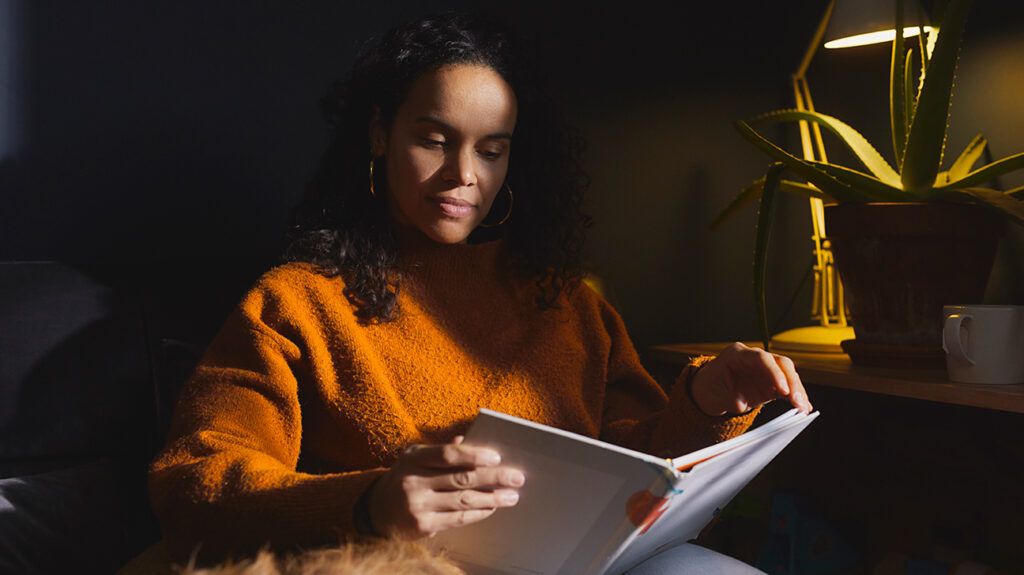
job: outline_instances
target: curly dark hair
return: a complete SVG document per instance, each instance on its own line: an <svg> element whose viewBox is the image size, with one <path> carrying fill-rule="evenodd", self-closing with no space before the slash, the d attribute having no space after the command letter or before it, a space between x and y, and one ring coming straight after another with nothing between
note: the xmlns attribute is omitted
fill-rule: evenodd
<svg viewBox="0 0 1024 575"><path fill-rule="evenodd" d="M514 160L510 164L506 181L516 191L514 215L498 228L477 227L467 240L472 244L503 237L513 257L513 267L536 278L538 307L552 308L561 294L575 289L582 277L581 252L586 229L592 222L581 206L589 180L581 168L582 142L576 132L565 125L557 106L507 28L479 14L450 13L420 18L392 29L362 49L348 77L334 83L320 104L332 128L332 138L300 204L293 211L284 260L312 262L325 276L341 275L345 282L344 294L355 307L358 320L368 323L394 320L401 277L396 268L396 244L390 227L384 194L369 194L368 165L371 160L369 126L375 107L386 130L414 81L423 74L451 64L483 64L500 74L516 94L518 105ZM377 158L376 179L386 172L383 158ZM506 214L506 206L496 202L493 214Z"/></svg>

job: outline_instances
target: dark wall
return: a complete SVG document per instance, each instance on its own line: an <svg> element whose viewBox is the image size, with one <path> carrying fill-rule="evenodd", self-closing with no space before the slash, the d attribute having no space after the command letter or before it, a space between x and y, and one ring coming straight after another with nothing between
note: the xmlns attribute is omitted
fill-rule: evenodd
<svg viewBox="0 0 1024 575"><path fill-rule="evenodd" d="M315 165L327 136L316 102L330 81L346 71L360 42L400 21L431 10L466 7L473 3L449 1L356 3L321 0L302 2L103 2L0 0L0 258L157 263L154 280L184 308L191 302L216 301L204 320L212 326L249 281L276 258L287 214ZM588 141L588 167L593 178L591 209L597 220L587 252L591 265L605 278L640 348L661 341L754 338L755 332L750 275L754 214L751 209L714 233L706 225L738 190L761 174L768 162L735 134L731 121L789 104L788 76L797 63L825 2L802 0L780 8L769 3L654 3L519 3L490 8L530 36L570 115ZM1024 150L1024 114L1017 102L1024 84L1024 14L1010 3L978 2L968 29L950 141L958 149L979 129L989 136L997 155ZM885 147L887 47L843 55L821 54L810 71L818 109L844 116ZM795 199L782 202L771 273L770 304L778 316L810 262L806 205ZM1022 236L1014 229L990 285L989 299L1023 303ZM806 288L782 324L802 323L808 303Z"/></svg>
<svg viewBox="0 0 1024 575"><path fill-rule="evenodd" d="M561 7L534 21L534 13L519 17L534 24L567 86L572 113L588 139L594 213L597 221L589 246L590 263L607 279L640 348L659 342L757 338L751 268L756 210L751 208L712 233L707 226L739 190L764 173L768 160L737 135L731 122L773 109L792 106L790 81L827 1L785 2L785 11L771 3L687 3L685 9L646 5L624 7L623 3L587 9L586 24L580 26L580 11ZM1024 81L1024 6L1017 3L976 2L967 28L948 141L949 150L956 155L979 130L988 137L996 157L1024 151L1024 109L1018 103ZM890 45L885 44L851 50L819 50L808 74L818 109L849 121L888 156L888 84ZM810 225L807 202L784 196L779 210L769 273L768 298L771 322L781 328L807 324L810 287L805 284L787 313L783 314L810 264ZM1024 230L1010 225L985 299L990 303L1024 303ZM797 150L796 129L777 130L777 140ZM1024 184L1024 171L1000 182L1007 187ZM833 159L845 156L837 141L827 142Z"/></svg>

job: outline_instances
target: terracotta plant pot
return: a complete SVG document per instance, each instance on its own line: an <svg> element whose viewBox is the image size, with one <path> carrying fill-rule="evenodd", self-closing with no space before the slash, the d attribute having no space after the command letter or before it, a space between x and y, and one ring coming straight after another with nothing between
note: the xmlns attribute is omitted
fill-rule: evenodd
<svg viewBox="0 0 1024 575"><path fill-rule="evenodd" d="M998 242L1004 232L1004 218L976 205L937 203L851 203L825 206L826 229L844 287L856 338L843 343L843 347L857 364L897 367L944 367L941 343L943 305L981 302L993 263Z"/></svg>

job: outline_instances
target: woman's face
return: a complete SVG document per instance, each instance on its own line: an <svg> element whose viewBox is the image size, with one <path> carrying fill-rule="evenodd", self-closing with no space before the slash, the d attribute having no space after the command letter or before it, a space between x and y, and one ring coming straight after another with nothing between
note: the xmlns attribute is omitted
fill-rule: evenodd
<svg viewBox="0 0 1024 575"><path fill-rule="evenodd" d="M425 74L414 82L406 99L399 107L386 135L378 120L371 124L371 133L375 156L386 155L389 212L400 233L417 230L436 242L451 244L464 242L476 226L485 218L504 183L508 168L512 133L516 124L517 104L513 90L497 72L486 66L470 64L449 65Z"/></svg>

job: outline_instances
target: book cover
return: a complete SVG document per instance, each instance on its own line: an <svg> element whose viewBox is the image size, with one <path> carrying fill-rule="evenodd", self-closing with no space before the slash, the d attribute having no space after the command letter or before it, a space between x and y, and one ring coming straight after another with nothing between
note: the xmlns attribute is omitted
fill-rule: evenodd
<svg viewBox="0 0 1024 575"><path fill-rule="evenodd" d="M440 532L429 543L445 551L473 575L519 574L534 575L621 573L664 548L693 539L738 492L819 414L792 410L763 425L731 439L671 460L663 459L548 426L484 409L467 432L465 444L491 447L501 453L504 464L522 469L527 477L517 506L503 509L479 523Z"/></svg>

